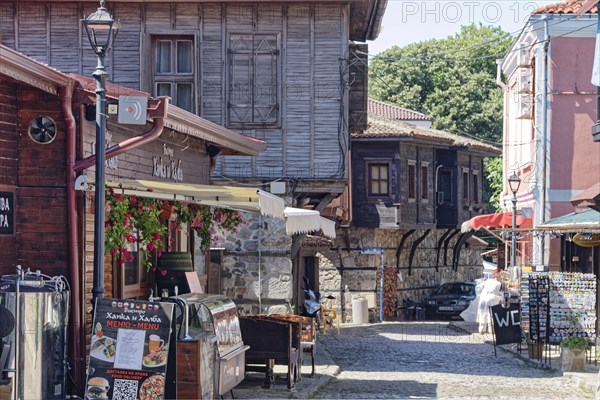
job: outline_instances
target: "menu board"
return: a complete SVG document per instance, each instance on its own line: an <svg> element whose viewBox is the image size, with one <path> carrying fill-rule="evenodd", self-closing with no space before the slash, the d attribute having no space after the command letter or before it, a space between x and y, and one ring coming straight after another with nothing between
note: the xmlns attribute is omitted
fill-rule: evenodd
<svg viewBox="0 0 600 400"><path fill-rule="evenodd" d="M132 399L149 400L164 399L165 379L170 341L171 324L173 312L173 304L131 300L97 299L95 308L85 395L85 399L118 400Z"/></svg>

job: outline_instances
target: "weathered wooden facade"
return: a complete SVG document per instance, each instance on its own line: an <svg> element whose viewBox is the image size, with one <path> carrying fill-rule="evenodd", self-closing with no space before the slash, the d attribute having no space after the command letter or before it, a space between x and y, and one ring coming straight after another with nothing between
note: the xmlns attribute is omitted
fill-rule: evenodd
<svg viewBox="0 0 600 400"><path fill-rule="evenodd" d="M321 211L333 199L344 191L348 177L349 132L364 130L367 86L366 61L367 45L356 43L376 39L387 0L237 2L112 0L107 2L107 9L123 24L107 61L111 82L158 95L170 96L173 104L225 127L268 143L268 148L257 157L230 157L224 148L211 177L213 183L231 184L232 180L270 189L270 182L278 181L277 194L285 197L289 205L301 205ZM64 71L89 76L97 61L89 47L79 19L95 10L97 1L3 1L0 5L3 43ZM301 238L291 243L266 244L274 256L298 263ZM243 247L238 243L226 251L244 252L251 260L257 257L258 224L254 223L252 244ZM295 296L291 284L276 297L288 300ZM239 264L237 256L228 261L220 257L222 265ZM293 268L286 266L285 280L292 275ZM233 292L246 290L243 286L234 285ZM222 292L227 292L225 277Z"/></svg>
<svg viewBox="0 0 600 400"><path fill-rule="evenodd" d="M483 157L500 155L499 149L474 140L424 127L405 123L390 115L382 116L383 107L378 107L369 117L368 128L363 134L352 134L352 173L350 188L352 213L346 224L338 229L338 238L332 249L320 253L320 287L322 292L333 293L347 319L352 294L366 296L371 306L376 308L379 298L378 272L380 265L379 255L361 254L361 249L367 247L383 248L385 266L395 269L394 277L403 277L391 284L398 289L391 295L395 304L405 299L420 300L437 285L452 280L471 280L481 275L482 265L478 251L486 244L459 232L461 223L482 212Z"/></svg>
<svg viewBox="0 0 600 400"><path fill-rule="evenodd" d="M0 137L1 146L0 179L3 228L0 234L0 247L4 253L0 263L0 275L14 273L16 264L34 270L39 269L46 275L67 277L71 287L70 340L70 355L77 379L81 378L85 361L86 330L91 324L91 290L93 277L94 195L76 190L76 177L81 176L94 177L95 109L95 86L91 79L72 74L68 75L41 64L5 46L0 46ZM255 155L266 148L266 143L243 136L174 107L169 110L167 98L150 99L147 125L127 126L118 123L116 115L108 115L106 179L131 178L194 184L208 184L212 160L207 147L215 146L231 154ZM147 296L151 288L151 274L137 258L122 265L114 262L111 255L106 255L104 273L106 296L124 298ZM113 102L119 94L148 96L149 94L109 84L107 98ZM174 251L191 251L193 241L182 237ZM175 166L166 177L162 175L160 166L167 163Z"/></svg>

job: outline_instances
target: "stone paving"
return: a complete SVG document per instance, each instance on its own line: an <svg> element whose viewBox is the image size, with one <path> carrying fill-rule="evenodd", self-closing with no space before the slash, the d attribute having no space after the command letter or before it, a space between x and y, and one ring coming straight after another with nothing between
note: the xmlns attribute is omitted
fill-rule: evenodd
<svg viewBox="0 0 600 400"><path fill-rule="evenodd" d="M556 371L537 368L505 351L499 351L495 359L492 344L483 342L487 338L457 330L445 322L418 321L351 326L345 326L340 335L330 334L321 337L320 344L325 349L342 371L327 384L321 387L313 397L321 399L427 398L448 399L594 399L593 394L578 386L577 382Z"/></svg>

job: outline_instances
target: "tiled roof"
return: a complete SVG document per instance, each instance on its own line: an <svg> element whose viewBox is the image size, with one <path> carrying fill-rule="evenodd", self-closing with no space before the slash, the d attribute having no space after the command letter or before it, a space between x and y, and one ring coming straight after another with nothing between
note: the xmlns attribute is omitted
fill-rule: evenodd
<svg viewBox="0 0 600 400"><path fill-rule="evenodd" d="M391 104L386 103L372 99L368 99L368 113L371 115L375 115L389 119L395 120L414 121L431 121L433 117L421 113Z"/></svg>
<svg viewBox="0 0 600 400"><path fill-rule="evenodd" d="M438 130L413 125L405 122L378 117L373 115L369 115L367 129L364 133L356 134L352 134L352 139L366 139L370 138L374 139L385 138L413 138L448 146L474 148L485 152L492 156L503 154L501 149L474 139Z"/></svg>
<svg viewBox="0 0 600 400"><path fill-rule="evenodd" d="M548 5L539 8L533 11L532 14L576 14L584 4L584 1L580 0L569 0L569 1L553 4ZM598 6L597 4L590 9L585 13L598 13Z"/></svg>

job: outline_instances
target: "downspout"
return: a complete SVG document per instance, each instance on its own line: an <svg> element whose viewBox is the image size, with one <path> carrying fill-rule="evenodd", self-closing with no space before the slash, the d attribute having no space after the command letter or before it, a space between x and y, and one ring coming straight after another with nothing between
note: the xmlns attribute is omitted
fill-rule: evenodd
<svg viewBox="0 0 600 400"><path fill-rule="evenodd" d="M549 82L548 59L548 50L550 41L548 27L548 19L544 17L544 34L543 57L543 75L544 73L542 96L542 118L543 128L542 132L543 146L542 187L542 208L541 223L546 222L546 207L548 186L547 183L547 160L548 124L547 118L548 114L548 86ZM540 262L541 260L541 265L545 265L545 255L546 249L545 236L542 236L541 240L542 248Z"/></svg>
<svg viewBox="0 0 600 400"><path fill-rule="evenodd" d="M168 97L161 96L157 99L150 99L148 107L148 115L153 121L153 125L151 129L137 136L125 140L111 147L106 150L106 160L113 158L132 149L139 147L156 139L162 134L165 119L167 115L168 105ZM95 156L92 155L77 161L74 166L74 172L79 173L95 164Z"/></svg>
<svg viewBox="0 0 600 400"><path fill-rule="evenodd" d="M74 81L69 80L68 85L60 88L60 95L61 107L66 127L66 160L67 208L69 276L70 274L72 321L70 325L71 351L73 363L74 377L78 385L82 385L83 367L83 362L81 342L81 322L82 318L80 305L81 301L80 291L81 287L80 280L80 266L79 261L80 247L78 231L78 222L77 201L75 187L76 174L73 167L76 159L76 140L77 136L76 123L72 108L72 95L74 91Z"/></svg>

